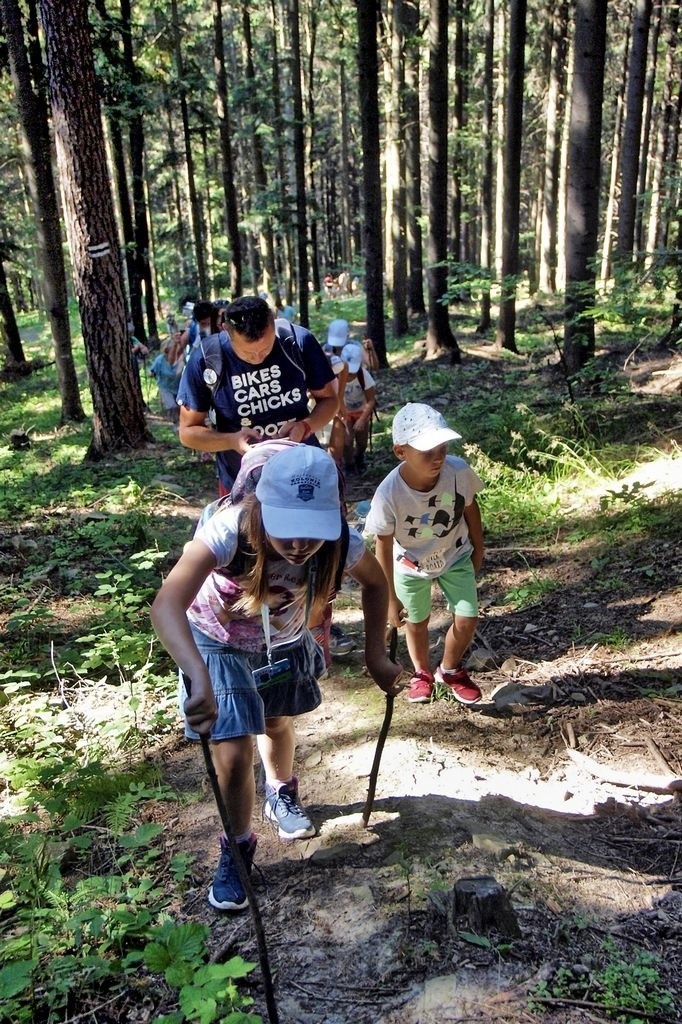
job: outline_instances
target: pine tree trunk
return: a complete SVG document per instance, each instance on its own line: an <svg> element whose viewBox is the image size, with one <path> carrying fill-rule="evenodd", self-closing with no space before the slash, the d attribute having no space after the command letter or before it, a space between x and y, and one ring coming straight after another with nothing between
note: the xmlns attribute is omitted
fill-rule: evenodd
<svg viewBox="0 0 682 1024"><path fill-rule="evenodd" d="M85 419L73 357L68 310L66 275L62 246L62 237L59 211L51 158L51 149L43 63L39 48L34 4L29 6L29 49L27 53L19 5L12 0L2 0L0 7L9 54L11 70L25 143L25 170L34 209L43 278L43 295L49 319L54 348L61 403L60 422L81 422Z"/></svg>
<svg viewBox="0 0 682 1024"><path fill-rule="evenodd" d="M650 156L651 134L653 121L654 99L659 46L659 40L662 18L662 0L655 0L652 15L652 30L650 34L649 53L647 64L647 76L643 112L642 139L641 144L638 183L637 192L645 200L637 205L635 233L635 247L640 253L644 246L644 229L645 217L644 208L651 199L647 195L649 179L648 169Z"/></svg>
<svg viewBox="0 0 682 1024"><path fill-rule="evenodd" d="M358 35L358 87L363 159L363 248L365 264L365 286L367 310L367 334L372 339L381 366L387 367L385 336L383 266L380 153L380 136L378 94L377 13L374 0L356 0Z"/></svg>
<svg viewBox="0 0 682 1024"><path fill-rule="evenodd" d="M58 159L64 197L64 209L81 320L93 409L93 435L87 458L96 459L122 448L139 447L152 439L146 428L141 394L135 380L127 328L118 243L101 120L87 12L87 0L39 0L46 43L48 78L55 128Z"/></svg>
<svg viewBox="0 0 682 1024"><path fill-rule="evenodd" d="M298 0L292 0L290 11L290 24L292 59L293 106L294 114L294 157L296 181L296 200L299 316L301 324L308 327L309 317L309 293L308 289L309 271L307 240L306 177L305 170L305 146L301 73L301 62L299 8Z"/></svg>
<svg viewBox="0 0 682 1024"><path fill-rule="evenodd" d="M618 220L618 255L620 259L632 257L634 244L641 135L649 29L652 9L652 0L635 0L629 64L626 107L627 113L623 137L621 165L621 195Z"/></svg>
<svg viewBox="0 0 682 1024"><path fill-rule="evenodd" d="M403 0L393 0L391 13L390 95L389 108L390 118L386 128L386 141L387 239L390 230L392 257L390 274L393 309L393 336L397 338L406 334L408 329L406 283L406 222L405 166L403 96L404 90L404 27L402 21Z"/></svg>
<svg viewBox="0 0 682 1024"><path fill-rule="evenodd" d="M546 115L544 174L542 193L540 244L539 288L542 293L553 294L556 290L558 205L561 145L561 128L563 117L563 101L566 85L567 30L568 24L568 3L564 0L557 5L551 24L551 47Z"/></svg>
<svg viewBox="0 0 682 1024"><path fill-rule="evenodd" d="M526 0L511 0L509 23L509 44L505 122L503 226L502 277L502 292L496 342L498 347L516 352L515 332L517 279L519 267L520 181L523 113L524 55L526 28Z"/></svg>
<svg viewBox="0 0 682 1024"><path fill-rule="evenodd" d="M236 187L234 180L234 169L225 59L221 0L214 0L214 63L216 74L216 97L219 127L221 163L225 221L230 254L229 272L231 297L235 298L241 295L242 287L242 260Z"/></svg>
<svg viewBox="0 0 682 1024"><path fill-rule="evenodd" d="M191 140L187 99L187 88L184 76L184 66L180 36L180 27L178 17L177 0L171 0L171 14L173 34L173 42L183 135L190 206L190 214L194 244L194 252L197 270L199 295L205 299L208 295L208 283L206 270L204 246L204 236L200 205L196 185L194 157Z"/></svg>
<svg viewBox="0 0 682 1024"><path fill-rule="evenodd" d="M569 373L574 373L595 353L594 321L589 312L594 303L595 291L594 259L596 255L599 214L600 161L607 8L607 0L577 0L575 12L574 69L569 136L567 199L566 288L564 343L564 356Z"/></svg>
<svg viewBox="0 0 682 1024"><path fill-rule="evenodd" d="M426 314L423 283L424 274L422 229L420 220L422 211L421 192L421 129L419 73L420 50L418 40L419 0L403 0L403 18L405 30L405 83L404 106L406 193L407 300L408 311L411 315L422 317Z"/></svg>
<svg viewBox="0 0 682 1024"><path fill-rule="evenodd" d="M481 130L481 144L482 148L481 161L482 172L481 178L480 213L481 222L480 263L485 280L481 290L481 307L477 331L482 334L490 330L491 324L491 295L490 282L487 276L491 273L493 234L493 92L494 88L493 75L494 47L494 0L485 0L485 38L483 84L483 106Z"/></svg>
<svg viewBox="0 0 682 1024"><path fill-rule="evenodd" d="M453 364L461 361L460 349L450 326L447 300L448 282L447 259L447 200L448 160L448 0L430 0L429 37L430 60L429 64L429 228L427 248L429 265L427 271L429 301L426 346L426 357L433 357L446 350L450 350Z"/></svg>
<svg viewBox="0 0 682 1024"><path fill-rule="evenodd" d="M133 251L134 271L137 288L144 282L144 297L147 326L147 334L151 337L158 337L158 330L154 298L155 292L150 257L150 233L147 215L144 163L144 121L138 105L133 98L129 129L129 136L134 224L134 242ZM120 0L124 64L130 88L134 99L140 88L140 76L134 57L130 0ZM140 316L140 324L143 334L137 336L143 341L144 331Z"/></svg>
<svg viewBox="0 0 682 1024"><path fill-rule="evenodd" d="M9 293L5 271L2 259L0 259L0 330L6 354L6 361L8 365L25 363L26 359L13 307Z"/></svg>
<svg viewBox="0 0 682 1024"><path fill-rule="evenodd" d="M626 82L627 76L627 56L631 39L628 33L625 45L625 56L622 75L617 94L612 146L611 151L610 177L606 210L600 274L600 284L604 288L611 277L612 271L613 231L617 202L617 187L621 156L622 128L623 124Z"/></svg>

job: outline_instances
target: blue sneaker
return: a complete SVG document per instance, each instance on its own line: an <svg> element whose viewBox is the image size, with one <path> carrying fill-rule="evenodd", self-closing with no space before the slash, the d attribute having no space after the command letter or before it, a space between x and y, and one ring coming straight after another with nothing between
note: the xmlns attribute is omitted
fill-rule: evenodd
<svg viewBox="0 0 682 1024"><path fill-rule="evenodd" d="M288 840L306 838L315 835L315 827L301 806L298 802L298 780L294 776L291 781L283 786L278 790L266 783L265 788L265 799L263 807L263 816L278 826L278 834L281 839Z"/></svg>
<svg viewBox="0 0 682 1024"><path fill-rule="evenodd" d="M220 840L221 852L220 858L213 882L208 894L208 901L216 909L226 911L240 911L246 908L248 904L247 897L239 876L238 871L227 840L225 836L221 836ZM238 847L248 874L250 875L257 842L257 837L253 833L249 838L238 843Z"/></svg>

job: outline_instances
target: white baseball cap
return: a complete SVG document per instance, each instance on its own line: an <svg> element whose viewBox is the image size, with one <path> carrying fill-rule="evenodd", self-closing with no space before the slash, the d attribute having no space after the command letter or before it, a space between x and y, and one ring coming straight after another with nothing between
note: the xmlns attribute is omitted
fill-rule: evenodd
<svg viewBox="0 0 682 1024"><path fill-rule="evenodd" d="M394 417L392 428L393 444L407 444L419 451L428 451L446 442L461 438L460 434L450 428L441 413L426 404L418 403L407 403Z"/></svg>
<svg viewBox="0 0 682 1024"><path fill-rule="evenodd" d="M335 319L329 325L327 332L327 338L326 343L334 348L340 348L344 346L348 340L349 336L349 325L347 320L343 319Z"/></svg>
<svg viewBox="0 0 682 1024"><path fill-rule="evenodd" d="M260 502L263 524L267 533L275 539L299 539L337 540L341 533L341 517L338 472L335 462L323 449L309 445L301 444L271 456L263 466L255 494Z"/></svg>
<svg viewBox="0 0 682 1024"><path fill-rule="evenodd" d="M348 369L351 374L357 373L361 365L363 351L361 345L356 342L348 342L343 348L340 356L343 361L348 367Z"/></svg>

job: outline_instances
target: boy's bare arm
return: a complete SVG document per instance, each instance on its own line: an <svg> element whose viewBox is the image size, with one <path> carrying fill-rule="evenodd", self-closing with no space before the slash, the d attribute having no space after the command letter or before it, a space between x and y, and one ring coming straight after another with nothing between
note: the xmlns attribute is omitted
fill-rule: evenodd
<svg viewBox="0 0 682 1024"><path fill-rule="evenodd" d="M482 520L479 506L475 497L471 504L464 507L464 515L467 525L470 539L473 549L471 558L475 572L479 573L483 560L485 547L484 542Z"/></svg>

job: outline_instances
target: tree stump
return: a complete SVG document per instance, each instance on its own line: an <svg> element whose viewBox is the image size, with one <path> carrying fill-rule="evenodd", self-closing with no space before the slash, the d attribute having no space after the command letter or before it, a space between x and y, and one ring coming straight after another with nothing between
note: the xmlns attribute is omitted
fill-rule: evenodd
<svg viewBox="0 0 682 1024"><path fill-rule="evenodd" d="M25 450L30 448L30 438L27 432L21 429L13 429L10 434L10 445L13 450Z"/></svg>
<svg viewBox="0 0 682 1024"><path fill-rule="evenodd" d="M477 934L484 933L494 928L502 934L511 937L519 937L521 933L517 918L507 893L503 886L492 876L474 876L458 880L453 887L454 916L465 916L471 930Z"/></svg>

